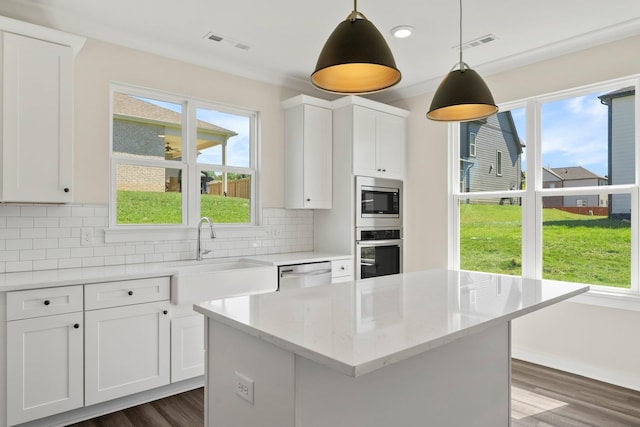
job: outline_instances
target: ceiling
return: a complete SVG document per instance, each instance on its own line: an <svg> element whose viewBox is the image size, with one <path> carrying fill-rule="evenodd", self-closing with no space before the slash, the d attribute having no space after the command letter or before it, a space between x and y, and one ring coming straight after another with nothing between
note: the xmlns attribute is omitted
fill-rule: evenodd
<svg viewBox="0 0 640 427"><path fill-rule="evenodd" d="M0 8L1 15L146 51L250 78L291 87L309 94L323 95L308 82L324 43L337 24L346 18L353 8L353 3L345 0L302 1L298 0L94 0L1 0ZM464 61L484 76L559 55L634 35L640 34L640 0L541 0L519 1L497 0L465 0L463 6L463 43L492 33L494 41L464 51ZM402 75L400 85L372 97L389 101L434 90L442 78L458 60L459 15L458 2L438 0L360 0L358 8L381 32L389 44ZM390 35L390 28L400 25L411 25L416 29L409 39L396 39ZM204 37L211 32L224 38L220 43ZM245 50L237 45L249 46Z"/></svg>

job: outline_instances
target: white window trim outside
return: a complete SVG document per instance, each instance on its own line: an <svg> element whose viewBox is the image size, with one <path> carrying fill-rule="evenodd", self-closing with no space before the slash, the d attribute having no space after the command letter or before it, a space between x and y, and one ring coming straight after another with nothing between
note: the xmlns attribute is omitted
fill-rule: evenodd
<svg viewBox="0 0 640 427"><path fill-rule="evenodd" d="M496 176L502 176L502 151L498 150L496 152Z"/></svg>
<svg viewBox="0 0 640 427"><path fill-rule="evenodd" d="M592 287L588 293L575 297L570 301L613 308L640 311L640 285L638 281L640 266L640 160L640 74L627 77L507 103L500 104L500 112L526 107L526 120L527 124L525 153L527 161L527 188L523 190L463 193L458 189L459 173L458 165L460 140L459 123L450 123L448 131L449 137L448 163L450 176L448 182L449 204L448 208L449 228L448 263L450 269L460 269L460 259L459 226L460 220L459 201L470 197L493 199L500 197L522 198L522 278L542 279L542 205L543 197L554 196L575 196L599 194L603 191L602 186L557 188L543 188L542 157L539 126L541 122L540 107L543 103L572 96L586 95L629 86L636 86L635 105L635 153L636 163L634 184L606 186L609 194L630 194L633 211L631 219L631 289L626 289L588 284Z"/></svg>
<svg viewBox="0 0 640 427"><path fill-rule="evenodd" d="M195 139L196 128L191 129L188 124L196 119L196 109L201 108L212 108L229 113L250 116L252 131L250 162L252 172L251 177L251 189L252 199L250 216L251 224L215 224L217 235L222 238L257 237L265 236L266 228L261 226L262 220L261 200L259 188L260 128L258 112L196 98L189 96L182 96L162 91L130 85L125 83L112 82L110 86L109 117L109 139L110 177L109 200L109 226L105 230L105 242L148 241L186 239L195 238L197 225L200 218L200 201L199 192L188 195L186 191L182 193L182 224L156 225L124 225L115 223L116 213L116 169L118 164L141 164L148 166L168 167L186 170L193 169L200 170L210 170L247 173L246 169L222 165L209 165L196 162L197 152L190 146ZM112 145L113 137L113 92L124 93L183 105L182 123L181 127L182 131L183 151L188 153L186 161L157 161L145 160L137 163L135 159L121 159L113 155ZM187 173L187 189L200 189L195 173Z"/></svg>

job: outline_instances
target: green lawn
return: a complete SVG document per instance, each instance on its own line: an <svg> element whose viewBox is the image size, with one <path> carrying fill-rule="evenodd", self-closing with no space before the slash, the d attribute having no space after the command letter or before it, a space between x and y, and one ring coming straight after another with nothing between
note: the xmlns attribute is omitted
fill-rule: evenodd
<svg viewBox="0 0 640 427"><path fill-rule="evenodd" d="M630 246L631 232L629 223L604 217L577 215L554 209L545 209L543 215L543 278L630 288L630 263L631 259ZM521 274L521 206L503 205L486 205L460 204L461 219L460 234L461 268L465 269L508 274Z"/></svg>
<svg viewBox="0 0 640 427"><path fill-rule="evenodd" d="M117 224L181 224L181 193L173 192L118 191L117 208ZM249 199L226 197L214 195L201 195L201 215L210 217L214 223L248 223L250 219Z"/></svg>

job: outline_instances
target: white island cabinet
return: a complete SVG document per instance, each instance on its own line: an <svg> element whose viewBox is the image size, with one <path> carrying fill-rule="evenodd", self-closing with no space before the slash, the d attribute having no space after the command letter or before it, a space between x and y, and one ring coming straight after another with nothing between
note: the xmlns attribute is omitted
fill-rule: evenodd
<svg viewBox="0 0 640 427"><path fill-rule="evenodd" d="M0 16L0 59L2 67L0 74L1 101L0 128L1 163L0 200L8 202L26 202L67 203L72 201L73 188L72 184L73 90L73 58L84 42L84 38L13 20Z"/></svg>
<svg viewBox="0 0 640 427"><path fill-rule="evenodd" d="M513 319L588 291L588 285L524 279L518 277L448 270L430 270L260 295L216 300L196 305L194 309L207 316L206 415L205 425L218 427L262 425L285 427L376 427L425 425L443 427L505 427L510 425L510 323Z"/></svg>

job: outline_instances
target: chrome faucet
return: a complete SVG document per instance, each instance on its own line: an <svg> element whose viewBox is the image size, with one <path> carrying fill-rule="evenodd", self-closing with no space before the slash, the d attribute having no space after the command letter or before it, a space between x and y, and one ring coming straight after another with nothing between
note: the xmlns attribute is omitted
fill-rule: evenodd
<svg viewBox="0 0 640 427"><path fill-rule="evenodd" d="M211 240L212 239L216 238L215 234L212 221L207 217L203 217L198 221L197 232L197 249L196 260L199 261L203 259L203 256L211 251L207 249L202 249L201 240L201 227L204 221L209 224Z"/></svg>

